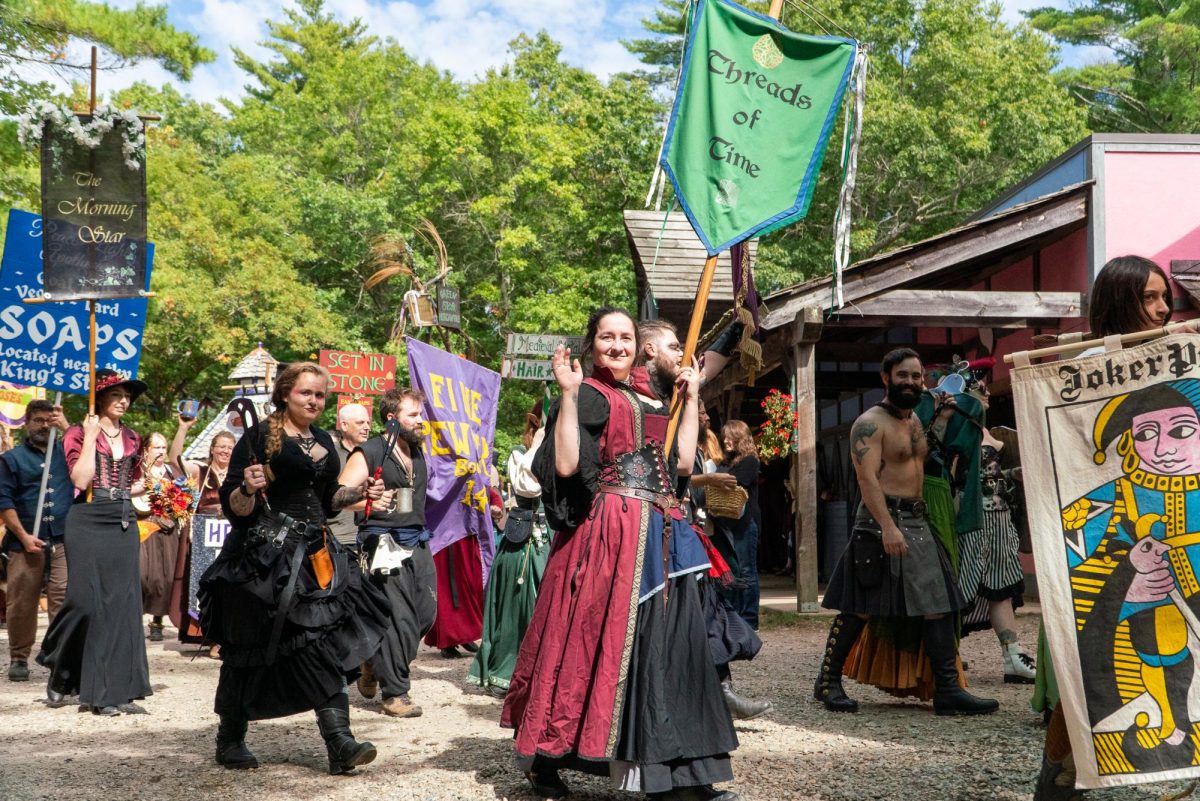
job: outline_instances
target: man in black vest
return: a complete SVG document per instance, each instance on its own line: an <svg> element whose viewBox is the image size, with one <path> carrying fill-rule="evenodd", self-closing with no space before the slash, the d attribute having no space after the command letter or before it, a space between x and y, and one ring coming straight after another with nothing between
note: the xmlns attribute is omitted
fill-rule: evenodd
<svg viewBox="0 0 1200 801"><path fill-rule="evenodd" d="M359 543L371 561L371 580L383 589L392 605L392 621L379 651L369 662L382 693L384 714L395 717L417 717L423 712L410 698L410 663L415 659L421 637L432 626L436 612L436 569L427 543L432 534L425 526L425 506L428 477L423 451L422 394L414 390L395 388L382 395L378 409L386 430L397 424L399 428L392 447L389 431L365 441L350 454L339 480L345 486L358 486L344 482L364 481L382 467L385 495L373 505L369 517L359 516ZM359 680L358 688L365 698L373 698L376 689L370 677ZM382 548L393 552L386 561L377 551ZM386 571L379 569L385 561L389 566Z"/></svg>

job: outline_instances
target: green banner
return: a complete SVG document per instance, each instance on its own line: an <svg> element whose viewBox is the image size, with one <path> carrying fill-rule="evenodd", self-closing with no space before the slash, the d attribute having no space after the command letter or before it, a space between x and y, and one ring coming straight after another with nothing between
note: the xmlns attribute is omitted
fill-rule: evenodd
<svg viewBox="0 0 1200 801"><path fill-rule="evenodd" d="M807 212L819 169L853 65L857 47L853 40L793 33L774 20L726 0L701 0L687 47L681 79L668 130L662 162L683 209L711 256L764 230L802 218Z"/></svg>

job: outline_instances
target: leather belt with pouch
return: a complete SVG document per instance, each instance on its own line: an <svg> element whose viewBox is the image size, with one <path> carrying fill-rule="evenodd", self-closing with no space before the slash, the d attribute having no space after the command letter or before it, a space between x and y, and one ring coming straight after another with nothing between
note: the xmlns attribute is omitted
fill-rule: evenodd
<svg viewBox="0 0 1200 801"><path fill-rule="evenodd" d="M296 534L302 542L314 540L323 534L324 526L294 519L286 514L275 513L269 515L265 514L260 517L258 524L250 529L249 533L253 536L266 541L278 548L282 547L289 534Z"/></svg>
<svg viewBox="0 0 1200 801"><path fill-rule="evenodd" d="M603 484L599 488L601 492L637 499L654 504L664 511L680 507L680 503L677 497L670 493L658 493L647 490L631 487L617 485Z"/></svg>
<svg viewBox="0 0 1200 801"><path fill-rule="evenodd" d="M520 545L527 541L532 534L536 515L535 510L517 507L509 511L509 515L503 533L504 538L513 544Z"/></svg>

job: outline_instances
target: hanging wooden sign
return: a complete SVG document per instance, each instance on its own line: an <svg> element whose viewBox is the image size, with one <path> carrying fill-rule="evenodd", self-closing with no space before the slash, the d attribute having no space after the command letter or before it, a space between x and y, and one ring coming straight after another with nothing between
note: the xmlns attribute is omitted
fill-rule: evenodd
<svg viewBox="0 0 1200 801"><path fill-rule="evenodd" d="M44 298L55 301L139 297L145 290L147 233L145 152L141 121L134 115L102 108L93 116L45 121L41 142Z"/></svg>

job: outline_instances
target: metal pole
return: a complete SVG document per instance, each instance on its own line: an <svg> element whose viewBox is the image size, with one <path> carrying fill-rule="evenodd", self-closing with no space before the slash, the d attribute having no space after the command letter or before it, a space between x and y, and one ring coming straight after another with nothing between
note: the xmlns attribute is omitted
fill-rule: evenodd
<svg viewBox="0 0 1200 801"><path fill-rule="evenodd" d="M44 512L44 505L48 487L48 481L52 463L57 432L57 428L52 428L49 435L41 479L32 536L38 538ZM61 406L62 398L62 392L58 391L55 396L55 406Z"/></svg>

